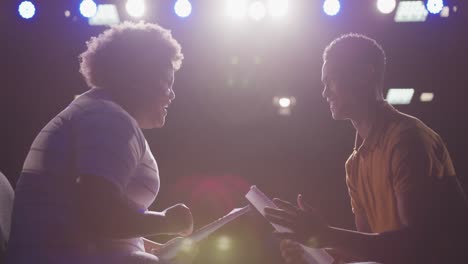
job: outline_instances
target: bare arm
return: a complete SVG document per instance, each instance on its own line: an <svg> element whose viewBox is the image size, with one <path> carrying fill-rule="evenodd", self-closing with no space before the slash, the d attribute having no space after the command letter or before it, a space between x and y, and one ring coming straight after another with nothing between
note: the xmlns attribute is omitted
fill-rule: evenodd
<svg viewBox="0 0 468 264"><path fill-rule="evenodd" d="M176 234L184 231L187 227L192 225L190 212L185 206L188 215L184 215L184 208L178 208L178 217L168 216L169 213L148 211L144 212L137 212L131 205L121 194L115 186L103 178L90 175L82 175L77 184L80 215L86 229L89 233L112 238L126 238L153 235L156 234Z"/></svg>

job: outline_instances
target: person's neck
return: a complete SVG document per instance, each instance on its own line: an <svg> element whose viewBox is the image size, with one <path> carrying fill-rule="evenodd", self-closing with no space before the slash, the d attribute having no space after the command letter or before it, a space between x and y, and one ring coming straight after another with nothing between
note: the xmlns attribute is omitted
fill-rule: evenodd
<svg viewBox="0 0 468 264"><path fill-rule="evenodd" d="M357 132L360 137L364 140L368 137L371 129L376 120L375 116L377 111L378 106L383 102L379 101L374 101L367 104L363 105L363 107L357 111L357 112L354 117L351 118L351 121Z"/></svg>

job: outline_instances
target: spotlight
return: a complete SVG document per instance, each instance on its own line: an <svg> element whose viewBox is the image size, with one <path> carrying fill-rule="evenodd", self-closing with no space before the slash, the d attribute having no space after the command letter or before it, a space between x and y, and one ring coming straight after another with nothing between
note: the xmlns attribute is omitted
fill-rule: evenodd
<svg viewBox="0 0 468 264"><path fill-rule="evenodd" d="M266 13L266 9L264 4L263 3L259 1L254 1L256 2L251 3L249 9L249 14L250 18L256 21L258 21L265 17Z"/></svg>
<svg viewBox="0 0 468 264"><path fill-rule="evenodd" d="M437 14L441 12L444 6L443 0L428 0L426 6L427 10L432 14Z"/></svg>
<svg viewBox="0 0 468 264"><path fill-rule="evenodd" d="M126 4L126 9L128 14L133 17L138 18L143 16L145 12L145 4L144 0L128 0Z"/></svg>
<svg viewBox="0 0 468 264"><path fill-rule="evenodd" d="M430 92L423 92L425 93L421 93L420 97L420 101L423 102L429 102L433 101L434 97L434 93Z"/></svg>
<svg viewBox="0 0 468 264"><path fill-rule="evenodd" d="M97 10L97 6L95 2L92 0L83 0L80 4L79 9L82 16L88 18L92 17L96 14Z"/></svg>
<svg viewBox="0 0 468 264"><path fill-rule="evenodd" d="M34 16L36 11L35 7L33 3L29 1L24 1L20 3L18 7L18 12L22 18L26 19L30 19Z"/></svg>
<svg viewBox="0 0 468 264"><path fill-rule="evenodd" d="M288 108L291 104L291 100L290 98L282 97L284 98L280 98L278 102L280 106L280 107L284 108Z"/></svg>
<svg viewBox="0 0 468 264"><path fill-rule="evenodd" d="M323 4L323 9L325 13L326 14L330 16L334 16L338 14L340 10L341 7L340 2L339 0L325 0Z"/></svg>
<svg viewBox="0 0 468 264"><path fill-rule="evenodd" d="M424 4L422 1L400 1L397 7L396 13L394 18L395 22L422 22L426 20L428 13Z"/></svg>
<svg viewBox="0 0 468 264"><path fill-rule="evenodd" d="M246 14L246 1L244 0L228 0L227 5L227 12L228 16L233 17L231 18L238 19L243 18Z"/></svg>
<svg viewBox="0 0 468 264"><path fill-rule="evenodd" d="M273 104L277 106L278 108L278 114L285 116L287 116L291 115L293 106L295 105L296 101L295 97L279 97L277 96L273 98Z"/></svg>
<svg viewBox="0 0 468 264"><path fill-rule="evenodd" d="M96 15L89 19L88 23L91 25L111 25L120 23L120 20L116 6L112 4L99 4L98 7Z"/></svg>
<svg viewBox="0 0 468 264"><path fill-rule="evenodd" d="M388 14L394 11L394 10L396 6L396 0L378 0L377 3L377 7L380 12L384 14Z"/></svg>
<svg viewBox="0 0 468 264"><path fill-rule="evenodd" d="M269 14L273 17L282 17L286 15L288 8L288 0L269 0L268 5Z"/></svg>
<svg viewBox="0 0 468 264"><path fill-rule="evenodd" d="M174 10L175 12L178 16L183 18L187 17L191 14L192 10L192 6L189 0L177 0L174 6Z"/></svg>
<svg viewBox="0 0 468 264"><path fill-rule="evenodd" d="M390 104L395 105L405 105L410 104L411 101L414 94L415 90L411 88L392 88L388 91L386 99Z"/></svg>

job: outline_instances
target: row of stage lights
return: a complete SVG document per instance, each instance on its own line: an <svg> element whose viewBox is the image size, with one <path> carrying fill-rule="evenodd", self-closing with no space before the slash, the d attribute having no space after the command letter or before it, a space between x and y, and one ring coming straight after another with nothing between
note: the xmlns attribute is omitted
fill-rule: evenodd
<svg viewBox="0 0 468 264"><path fill-rule="evenodd" d="M269 15L272 17L282 17L287 15L289 0L225 0L227 15L238 20L248 15L252 20L260 20ZM376 7L382 14L390 14L397 8L395 21L400 22L407 21L424 21L428 12L432 14L438 14L444 11L444 4L443 0L431 0L417 1L399 1L398 6L396 0L376 0ZM92 0L82 0L78 8L82 16L91 19L98 16L104 16L104 20L114 14L115 18L107 19L114 23L119 22L116 5L106 4L97 4ZM145 14L145 0L126 0L125 8L129 16L136 18L142 18ZM192 12L192 3L188 0L176 0L174 3L174 11L176 15L182 18L188 17ZM30 1L22 1L18 7L18 11L21 17L25 19L29 19L33 18L36 12L36 7L34 3ZM340 12L341 6L340 0L323 0L322 8L325 14L331 16L335 16ZM406 16L417 16L418 12L423 18L412 20ZM70 14L70 11L64 12ZM398 17L402 17L400 21Z"/></svg>

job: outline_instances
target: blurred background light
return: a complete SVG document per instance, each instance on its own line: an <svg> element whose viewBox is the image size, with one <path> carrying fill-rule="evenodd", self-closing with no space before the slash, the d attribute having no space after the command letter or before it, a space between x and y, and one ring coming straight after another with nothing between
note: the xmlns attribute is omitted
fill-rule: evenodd
<svg viewBox="0 0 468 264"><path fill-rule="evenodd" d="M291 105L291 101L290 98L285 97L281 97L283 98L280 98L278 102L280 106L280 107L285 108L289 107Z"/></svg>
<svg viewBox="0 0 468 264"><path fill-rule="evenodd" d="M143 16L145 12L145 1L143 0L128 0L125 7L126 7L126 10L129 15L136 18L139 18Z"/></svg>
<svg viewBox="0 0 468 264"><path fill-rule="evenodd" d="M388 14L394 11L394 10L396 6L396 0L378 0L377 3L377 7L380 12L384 14Z"/></svg>
<svg viewBox="0 0 468 264"><path fill-rule="evenodd" d="M386 98L387 102L393 105L405 105L410 104L411 101L414 94L415 90L411 88L392 88L388 90L387 96Z"/></svg>
<svg viewBox="0 0 468 264"><path fill-rule="evenodd" d="M288 97L284 96L275 96L273 99L273 104L278 107L278 114L283 116L287 116L291 115L293 106L296 104L296 98L292 96Z"/></svg>
<svg viewBox="0 0 468 264"><path fill-rule="evenodd" d="M282 17L286 15L288 10L288 0L269 0L268 5L268 9L270 16L275 17Z"/></svg>
<svg viewBox="0 0 468 264"><path fill-rule="evenodd" d="M256 21L258 21L264 18L266 14L266 8L263 2L259 1L255 1L250 4L248 13L250 18Z"/></svg>
<svg viewBox="0 0 468 264"><path fill-rule="evenodd" d="M340 2L339 0L325 0L323 4L323 10L325 13L326 14L330 16L334 16L338 14L340 10L341 7Z"/></svg>
<svg viewBox="0 0 468 264"><path fill-rule="evenodd" d="M445 5L440 13L440 16L445 18L448 17L449 17L450 13L450 7L446 6Z"/></svg>
<svg viewBox="0 0 468 264"><path fill-rule="evenodd" d="M428 12L423 2L424 1L400 1L398 4L396 12L394 19L395 22L422 22L426 20L428 13Z"/></svg>
<svg viewBox="0 0 468 264"><path fill-rule="evenodd" d="M423 102L429 102L433 101L434 97L434 93L430 92L423 92L425 93L421 93L420 97L420 101Z"/></svg>
<svg viewBox="0 0 468 264"><path fill-rule="evenodd" d="M226 251L230 249L232 245L231 246L232 242L230 238L226 236L222 236L218 238L217 243L217 248L222 251Z"/></svg>
<svg viewBox="0 0 468 264"><path fill-rule="evenodd" d="M83 17L88 18L92 17L96 14L97 10L97 6L95 2L92 0L83 0L80 4L79 8L80 12Z"/></svg>
<svg viewBox="0 0 468 264"><path fill-rule="evenodd" d="M111 4L100 4L99 6L98 4L96 15L90 18L89 17L88 23L91 25L97 25L95 26L104 25L111 25L120 23L120 19L118 13L117 7L115 5Z"/></svg>
<svg viewBox="0 0 468 264"><path fill-rule="evenodd" d="M441 12L444 6L443 0L427 0L427 2L426 6L428 11L433 14L437 14Z"/></svg>
<svg viewBox="0 0 468 264"><path fill-rule="evenodd" d="M36 10L35 6L32 2L28 1L24 1L20 3L18 7L18 12L22 18L27 19L28 19L32 18L35 14Z"/></svg>
<svg viewBox="0 0 468 264"><path fill-rule="evenodd" d="M187 17L191 14L192 10L192 5L189 0L177 0L174 6L174 10L177 15L178 16L183 18Z"/></svg>
<svg viewBox="0 0 468 264"><path fill-rule="evenodd" d="M246 15L247 9L246 1L244 0L227 0L227 15L233 18L238 19L242 18Z"/></svg>

